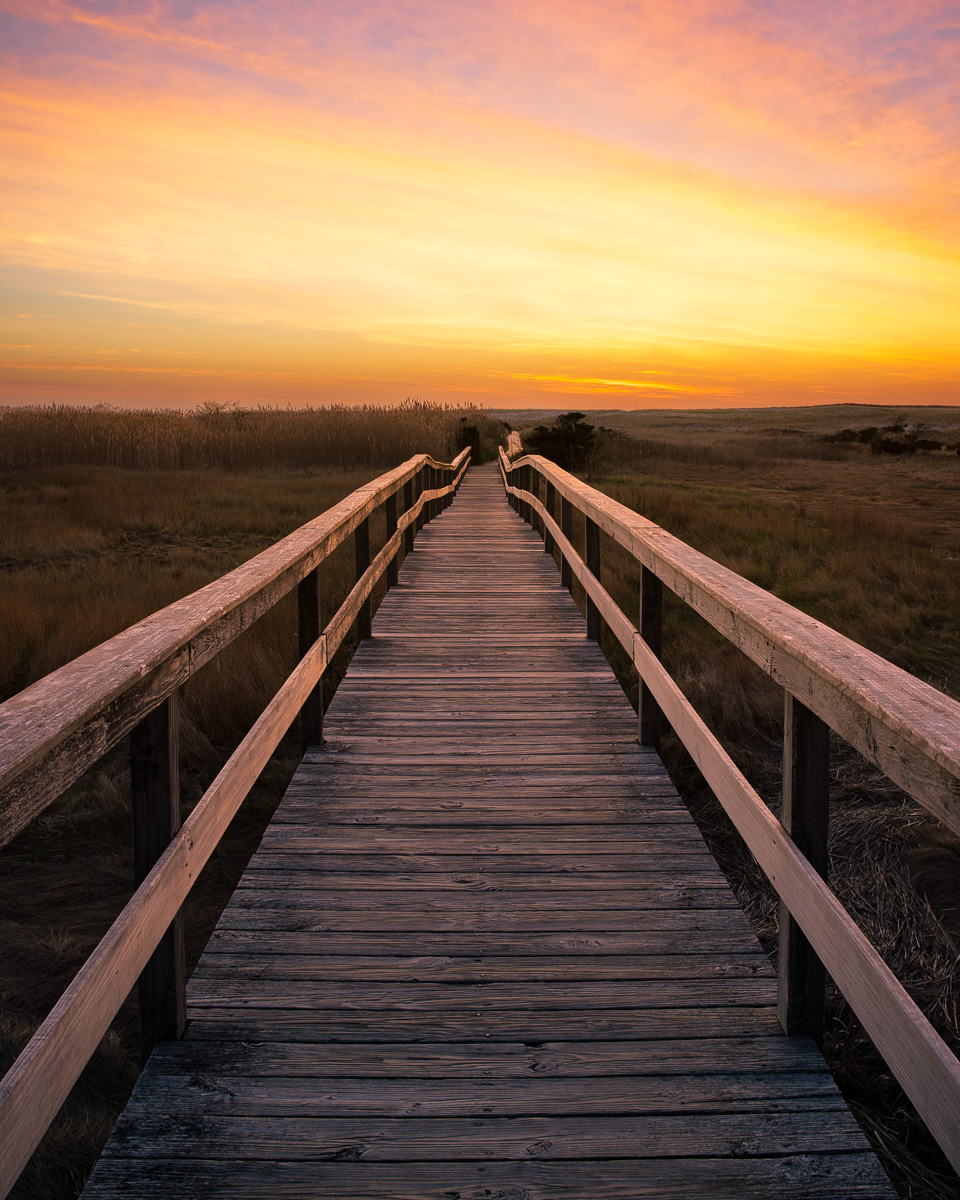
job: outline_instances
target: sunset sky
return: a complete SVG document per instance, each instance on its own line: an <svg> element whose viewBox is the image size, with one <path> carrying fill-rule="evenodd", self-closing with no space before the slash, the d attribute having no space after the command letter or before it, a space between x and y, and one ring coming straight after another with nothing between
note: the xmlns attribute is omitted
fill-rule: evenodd
<svg viewBox="0 0 960 1200"><path fill-rule="evenodd" d="M0 197L0 403L194 404L207 398L248 403L398 401L408 396L500 406L667 407L835 402L960 403L960 5L911 0L654 0L648 3L566 0L251 3L244 0L0 0L0 88L3 185Z"/></svg>

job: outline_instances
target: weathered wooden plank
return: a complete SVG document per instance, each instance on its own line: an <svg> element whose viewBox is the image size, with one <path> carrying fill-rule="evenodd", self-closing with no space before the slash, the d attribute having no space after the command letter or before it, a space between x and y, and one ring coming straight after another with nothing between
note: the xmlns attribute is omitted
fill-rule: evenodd
<svg viewBox="0 0 960 1200"><path fill-rule="evenodd" d="M635 911L598 910L584 909L582 914L557 913L546 910L527 912L520 905L512 911L478 911L458 913L404 913L381 908L345 913L325 911L304 900L298 903L294 897L287 907L277 898L272 906L232 904L222 915L219 927L223 929L265 929L297 931L366 932L387 931L407 934L437 932L475 931L490 934L521 932L578 932L595 937L607 932L628 932L635 928L639 919ZM647 909L643 918L643 927L650 931L723 930L737 914L736 908L715 906L701 909Z"/></svg>
<svg viewBox="0 0 960 1200"><path fill-rule="evenodd" d="M284 881L284 886L291 889L289 900L276 897L278 876L248 878L235 894L234 901L238 910L271 906L284 911L319 913L365 913L402 908L423 915L437 913L452 916L511 914L520 906L529 914L549 913L581 915L586 911L597 913L608 910L620 913L631 910L641 912L652 908L679 911L706 909L735 909L730 893L719 888L704 889L694 885L683 888L673 885L621 891L593 889L588 895L542 892L518 896L508 887L496 887L456 892L444 890L434 893L411 889L399 893L393 889L382 893L370 890L355 894L342 890L325 890L322 878L312 875L308 884L295 876Z"/></svg>
<svg viewBox="0 0 960 1200"><path fill-rule="evenodd" d="M648 854L584 853L573 860L570 852L543 852L536 855L523 853L483 854L432 853L426 850L407 853L342 853L338 848L318 845L311 837L294 836L291 831L301 827L288 825L289 838L273 838L257 853L257 866L270 855L293 866L300 857L307 866L310 858L315 859L317 871L324 869L377 872L392 870L411 871L506 872L533 870L576 877L577 873L602 870L642 871L655 864L659 870L700 874L709 863L698 853L663 855Z"/></svg>
<svg viewBox="0 0 960 1200"><path fill-rule="evenodd" d="M276 825L361 824L437 826L478 824L478 807L471 810L456 801L438 802L435 807L405 808L396 803L371 801L365 804L328 804L319 820L315 809L306 804L286 806ZM578 810L571 801L566 808L540 805L505 806L500 802L492 802L482 808L482 815L488 815L499 826L555 826L568 820L582 823L585 809L592 807L586 801ZM654 822L643 812L633 812L625 804L616 809L597 805L591 814L591 823L620 825L626 823L640 825L656 833L669 823L662 820ZM677 813L673 826L681 827L681 814ZM424 803L418 796L416 803Z"/></svg>
<svg viewBox="0 0 960 1200"><path fill-rule="evenodd" d="M817 1149L857 1149L860 1141L850 1141L857 1127L828 1073L737 1074L555 1078L539 1076L522 1079L379 1079L374 1089L369 1082L332 1074L313 1077L254 1076L248 1072L233 1076L166 1075L153 1072L138 1098L137 1115L120 1126L145 1142L153 1140L153 1153L164 1154L170 1136L179 1137L179 1130L149 1130L141 1116L176 1112L178 1117L297 1117L311 1120L314 1128L343 1134L337 1117L387 1118L381 1122L364 1121L361 1125L385 1131L387 1141L396 1141L406 1127L415 1140L428 1132L421 1118L558 1116L551 1124L562 1143L564 1135L602 1137L637 1132L621 1120L585 1121L590 1116L644 1115L654 1118L687 1114L690 1142L697 1144L697 1118L704 1114L722 1114L721 1120L753 1113L818 1114L834 1135ZM451 1135L463 1147L472 1125L455 1119L438 1126L433 1154L414 1153L413 1158L441 1157ZM523 1129L527 1121L491 1122L491 1128ZM726 1130L753 1126L756 1138L756 1123L732 1119ZM683 1121L665 1121L666 1130L678 1133L684 1128ZM394 1119L412 1116L418 1121L402 1126ZM815 1129L816 1123L802 1119L796 1124ZM486 1150L483 1135L477 1138L477 1150ZM136 1152L136 1142L123 1148L124 1154ZM770 1146L763 1152L774 1153L781 1148ZM631 1152L621 1144L619 1154ZM222 1153L232 1152L227 1141Z"/></svg>
<svg viewBox="0 0 960 1200"><path fill-rule="evenodd" d="M403 1045L394 1043L260 1043L191 1040L157 1046L147 1073L168 1076L202 1074L214 1079L240 1073L263 1079L274 1075L312 1079L324 1075L369 1079L505 1079L605 1077L727 1074L741 1069L747 1061L753 1073L826 1074L823 1058L808 1039L773 1037L590 1042L586 1041L544 1043L533 1047L521 1042L508 1043L491 1041Z"/></svg>
<svg viewBox="0 0 960 1200"><path fill-rule="evenodd" d="M574 1009L555 1010L544 1005L535 1012L508 1010L479 1017L474 1007L431 1013L375 1008L317 1014L309 1009L208 1006L194 1015L184 1038L267 1041L398 1042L474 1041L480 1036L502 1041L541 1042L567 1040L622 1040L630 1038L737 1037L769 1036L779 1030L774 1002L769 1005L698 1009L597 1008L588 1013Z"/></svg>
<svg viewBox="0 0 960 1200"><path fill-rule="evenodd" d="M137 1158L102 1159L84 1195L91 1200L128 1200L133 1193L147 1200L182 1200L185 1195L252 1200L451 1200L489 1200L492 1196L522 1200L568 1200L572 1195L597 1200L702 1200L706 1196L737 1200L812 1200L888 1200L892 1192L873 1154L853 1152L821 1156L797 1155L769 1158L743 1157L684 1159L565 1160L557 1163L528 1160L396 1165L353 1162L348 1151L336 1162L153 1160L147 1180Z"/></svg>
<svg viewBox="0 0 960 1200"><path fill-rule="evenodd" d="M775 1002L775 983L771 977L727 978L721 993L715 979L663 980L569 980L537 981L537 985L497 981L474 984L419 982L382 982L375 990L360 982L262 978L241 980L205 977L201 985L190 989L191 1012L198 1013L206 1006L305 1008L312 1010L386 1009L392 1012L440 1013L457 1007L497 1016L509 1011L527 1011L543 1005L556 1010L585 1008L637 1008L755 1006Z"/></svg>
<svg viewBox="0 0 960 1200"><path fill-rule="evenodd" d="M709 923L706 929L650 929L645 918L644 928L631 930L513 931L474 932L469 930L419 931L412 947L418 956L497 955L530 956L710 953L756 953L759 943L746 922ZM257 953L345 955L359 954L395 956L398 944L394 933L379 930L346 932L322 929L230 929L221 924L214 932L208 945L209 953L255 948Z"/></svg>
<svg viewBox="0 0 960 1200"><path fill-rule="evenodd" d="M124 1156L167 1158L173 1145L179 1158L279 1159L294 1141L299 1161L320 1161L337 1158L373 1162L443 1162L484 1159L557 1160L590 1156L602 1159L633 1158L632 1148L642 1138L646 1159L711 1156L734 1156L846 1152L862 1148L862 1134L849 1115L828 1108L811 1107L810 1111L779 1112L756 1110L746 1114L716 1112L634 1117L513 1118L477 1117L461 1121L439 1118L326 1119L226 1116L200 1113L121 1117L117 1130L124 1144Z"/></svg>
<svg viewBox="0 0 960 1200"><path fill-rule="evenodd" d="M294 880L311 889L360 893L374 891L387 895L425 889L434 892L531 892L572 893L585 897L596 891L617 887L631 899L635 891L668 891L682 898L688 888L729 894L729 885L716 871L691 872L679 880L674 872L646 872L642 875L628 875L618 872L579 873L575 875L529 871L520 873L505 871L495 873L423 872L402 872L395 869L386 873L353 872L347 869L318 872L308 869L301 870L288 867L289 856L262 854L252 861L238 887L276 886L279 877L273 872L282 871L284 886Z"/></svg>
<svg viewBox="0 0 960 1200"><path fill-rule="evenodd" d="M194 991L209 980L227 978L237 981L251 979L384 982L434 980L467 983L486 983L502 981L669 980L774 977L768 959L761 952L735 955L730 953L592 957L587 955L526 958L484 955L471 959L446 956L340 956L256 954L207 954L190 983Z"/></svg>

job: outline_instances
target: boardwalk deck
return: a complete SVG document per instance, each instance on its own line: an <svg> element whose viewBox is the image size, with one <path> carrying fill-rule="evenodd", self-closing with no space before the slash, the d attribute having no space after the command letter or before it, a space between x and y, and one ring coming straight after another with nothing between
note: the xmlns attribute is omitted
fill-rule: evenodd
<svg viewBox="0 0 960 1200"><path fill-rule="evenodd" d="M483 469L470 473L455 504L424 530L330 708L325 747L308 753L191 980L187 1038L157 1047L84 1193L88 1200L124 1197L522 1198L731 1197L890 1197L893 1193L811 1042L781 1036L775 1015L775 981L764 954L653 751L637 746L634 715L534 534L506 506L497 475Z"/></svg>

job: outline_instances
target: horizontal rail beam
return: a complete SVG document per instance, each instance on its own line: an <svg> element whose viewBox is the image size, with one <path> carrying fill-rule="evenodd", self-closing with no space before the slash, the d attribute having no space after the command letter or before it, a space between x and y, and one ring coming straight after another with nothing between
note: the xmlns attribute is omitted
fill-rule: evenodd
<svg viewBox="0 0 960 1200"><path fill-rule="evenodd" d="M293 588L349 536L390 495L394 495L426 465L464 470L471 454L467 448L450 464L438 463L427 455L419 455L352 493L340 503L221 578L144 619L52 673L0 705L0 846L11 838L177 688Z"/></svg>
<svg viewBox="0 0 960 1200"><path fill-rule="evenodd" d="M506 474L533 463L555 489L770 675L915 799L956 832L960 833L960 703L750 582L540 456L526 456L511 463L502 454L501 467L508 492L528 503L526 494L506 482Z"/></svg>

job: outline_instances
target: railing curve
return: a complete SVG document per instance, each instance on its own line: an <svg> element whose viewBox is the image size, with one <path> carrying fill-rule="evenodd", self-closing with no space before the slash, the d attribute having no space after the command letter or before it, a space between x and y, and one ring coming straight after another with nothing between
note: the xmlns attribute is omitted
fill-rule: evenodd
<svg viewBox="0 0 960 1200"><path fill-rule="evenodd" d="M355 621L359 638L370 636L370 596L380 578L396 584L398 551L412 549L416 531L451 501L470 463L469 447L448 464L421 453L359 489L332 508L218 580L146 618L32 685L0 706L0 846L7 842L126 734L131 734L131 783L133 792L136 892L0 1083L0 1197L6 1196L135 983L140 983L141 1040L144 1056L158 1039L182 1034L185 1022L182 936L177 927L178 910L244 798L299 713L307 742L322 740L322 674ZM180 827L176 755L176 698L181 685L294 587L298 589L300 662ZM318 596L319 566L353 532L358 579L346 599L321 632ZM371 563L368 520L383 504L388 538Z"/></svg>
<svg viewBox="0 0 960 1200"><path fill-rule="evenodd" d="M825 882L828 784L828 735L832 728L951 829L960 832L960 704L748 581L543 458L512 447L515 459L500 451L500 473L509 502L544 538L546 551L560 550L562 582L568 587L575 575L585 590L588 635L599 641L604 622L640 673L639 740L658 746L661 714L670 722L781 899L778 1012L786 1033L817 1035L822 1027L824 966L829 972L955 1169L960 1170L960 1064ZM785 729L783 822L777 819L731 760L659 661L661 595L665 584L785 688ZM638 625L629 620L601 584L600 530L624 548L642 566ZM571 542L573 509L585 520L585 557Z"/></svg>

